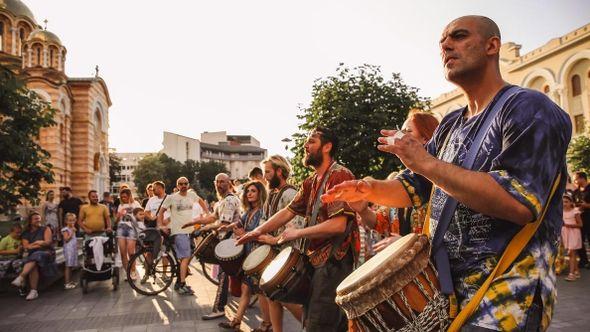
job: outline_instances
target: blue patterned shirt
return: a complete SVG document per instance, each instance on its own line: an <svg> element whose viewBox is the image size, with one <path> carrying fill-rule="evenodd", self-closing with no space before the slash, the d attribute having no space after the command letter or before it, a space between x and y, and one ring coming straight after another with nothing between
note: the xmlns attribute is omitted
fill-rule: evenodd
<svg viewBox="0 0 590 332"><path fill-rule="evenodd" d="M571 136L571 122L568 115L542 93L524 89L509 100L495 118L476 158L473 170L487 173L513 197L528 208L536 218L540 215L549 195L553 181L559 170L566 175L565 155ZM509 269L492 283L478 309L471 317L469 324L495 330L510 331L522 330L526 324L527 312L533 304L533 299L537 293L537 305L542 306L542 327L546 330L550 321L556 296L554 264L562 220L561 197L565 187L565 175L562 180L556 193L550 202L546 216L534 237ZM470 209L459 202L449 226L444 235L444 243L449 255L455 291L460 305L465 306L491 272L511 239L522 227L514 223L484 215ZM428 152L449 163L460 165L464 160L484 115L489 109L468 119L464 116L467 110L463 108L446 115L427 146ZM398 176L415 206L420 206L431 198L430 234L434 234L447 194L437 187L430 198L432 184L423 177L408 170Z"/></svg>

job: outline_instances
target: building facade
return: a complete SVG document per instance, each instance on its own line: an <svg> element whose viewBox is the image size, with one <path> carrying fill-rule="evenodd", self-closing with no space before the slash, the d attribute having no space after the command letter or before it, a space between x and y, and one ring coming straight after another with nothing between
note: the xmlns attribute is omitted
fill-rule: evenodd
<svg viewBox="0 0 590 332"><path fill-rule="evenodd" d="M267 150L260 147L260 142L252 136L248 135L229 135L224 131L218 132L205 132L200 135L200 140L168 132L164 132L163 148L161 152L178 161L183 163L188 159L199 161L215 161L224 163L229 172L231 177L239 179L247 178L249 171L256 166L260 166L260 162L266 158L267 154Z"/></svg>
<svg viewBox="0 0 590 332"><path fill-rule="evenodd" d="M154 153L121 153L113 152L114 156L118 157L120 160L120 164L121 166L119 175L113 180L110 190L113 193L119 193L122 184L127 184L132 191L135 198L140 192L143 196L145 188L136 188L134 180L133 171L137 168L139 161L143 159L144 157Z"/></svg>
<svg viewBox="0 0 590 332"><path fill-rule="evenodd" d="M111 102L106 84L99 76L78 78L66 76L65 69L67 50L57 35L42 28L38 25L33 14L25 4L18 0L0 0L0 64L4 65L23 78L28 88L34 91L57 111L55 118L56 125L42 130L39 137L39 144L51 154L55 182L51 184L42 184L42 190L56 190L61 186L71 186L74 195L84 197L90 189L105 191L109 188L108 135L108 113Z"/></svg>
<svg viewBox="0 0 590 332"><path fill-rule="evenodd" d="M502 45L500 56L501 71L504 79L509 83L541 91L559 105L570 115L573 124L574 136L583 133L590 122L590 23L565 35L551 40L544 45L524 55L520 55L521 45L509 42ZM441 117L452 111L465 106L467 102L465 97L461 91L457 89L442 95L432 101L432 111Z"/></svg>

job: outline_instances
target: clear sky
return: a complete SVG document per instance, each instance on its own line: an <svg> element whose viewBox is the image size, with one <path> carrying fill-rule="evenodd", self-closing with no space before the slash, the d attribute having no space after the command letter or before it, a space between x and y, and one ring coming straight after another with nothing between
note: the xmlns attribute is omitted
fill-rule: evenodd
<svg viewBox="0 0 590 332"><path fill-rule="evenodd" d="M163 130L198 138L200 132L226 130L233 134L252 134L272 153L283 153L282 138L288 137L297 130L298 105L307 105L310 101L311 88L314 80L334 73L339 63L355 66L365 63L379 65L385 73L399 72L406 83L419 88L423 96L434 97L453 88L443 77L438 47L440 34L445 25L455 17L470 14L486 15L496 21L501 28L504 43L510 41L522 44L521 55L590 21L590 0L536 0L404 1L384 0L284 1L100 0L23 0L33 12L38 22L49 19L48 29L58 35L68 50L65 72L70 76L93 76L95 64L100 66L100 75L107 83L113 104L110 110L110 146L121 152L155 152L162 148Z"/></svg>

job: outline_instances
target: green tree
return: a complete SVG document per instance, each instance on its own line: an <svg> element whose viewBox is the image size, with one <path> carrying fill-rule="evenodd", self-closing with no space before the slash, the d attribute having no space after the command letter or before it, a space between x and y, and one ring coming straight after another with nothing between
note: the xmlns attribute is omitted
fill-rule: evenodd
<svg viewBox="0 0 590 332"><path fill-rule="evenodd" d="M182 176L187 176L184 173L183 164L170 157L163 153L159 154L159 158L164 167L163 177L162 178L166 184L166 188L167 192L172 192L176 184L177 179Z"/></svg>
<svg viewBox="0 0 590 332"><path fill-rule="evenodd" d="M165 181L166 184L169 184L164 180L165 167L160 158L160 154L149 154L140 160L136 168L133 172L135 186L142 192L142 188L146 188L148 184L158 180Z"/></svg>
<svg viewBox="0 0 590 332"><path fill-rule="evenodd" d="M38 141L41 129L55 125L54 119L55 111L49 104L43 101L32 91L26 88L25 83L6 67L0 66L0 213L6 213L13 212L18 204L26 200L38 205L41 182L53 183L52 165L49 161L51 155L39 145Z"/></svg>
<svg viewBox="0 0 590 332"><path fill-rule="evenodd" d="M585 134L580 135L572 139L570 145L568 149L567 156L568 163L574 171L581 171L590 172L590 137L588 133Z"/></svg>
<svg viewBox="0 0 590 332"><path fill-rule="evenodd" d="M205 198L210 202L216 200L216 192L214 182L215 176L220 173L225 173L229 174L229 172L224 164L220 162L214 161L208 161L199 163L198 177L198 188L197 190L201 196Z"/></svg>
<svg viewBox="0 0 590 332"><path fill-rule="evenodd" d="M401 127L410 109L414 107L423 107L428 104L426 100L418 96L418 89L405 84L398 73L394 73L387 81L383 76L379 66L365 65L350 69L340 64L335 75L316 80L312 89L312 101L309 106L301 109L302 114L297 117L304 122L299 127L299 132L293 135L295 145L292 150L294 154L293 163L295 180L300 182L312 171L304 167L302 162L304 154L303 147L308 132L317 126L324 126L332 129L338 137L340 145L337 155L338 161L348 168L358 177L372 176L376 178L384 178L391 172L401 168L401 162L394 156L380 152L376 148L380 129Z"/></svg>
<svg viewBox="0 0 590 332"><path fill-rule="evenodd" d="M121 170L121 159L118 157L113 153L109 153L109 169L110 187L112 187L114 182L118 182Z"/></svg>

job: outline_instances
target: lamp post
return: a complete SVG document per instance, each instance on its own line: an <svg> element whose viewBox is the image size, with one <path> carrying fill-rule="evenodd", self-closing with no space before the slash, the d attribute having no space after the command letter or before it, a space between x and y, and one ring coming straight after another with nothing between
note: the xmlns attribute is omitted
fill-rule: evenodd
<svg viewBox="0 0 590 332"><path fill-rule="evenodd" d="M280 141L284 143L285 143L285 151L288 152L288 146L290 142L291 142L293 141L289 138L284 138Z"/></svg>

